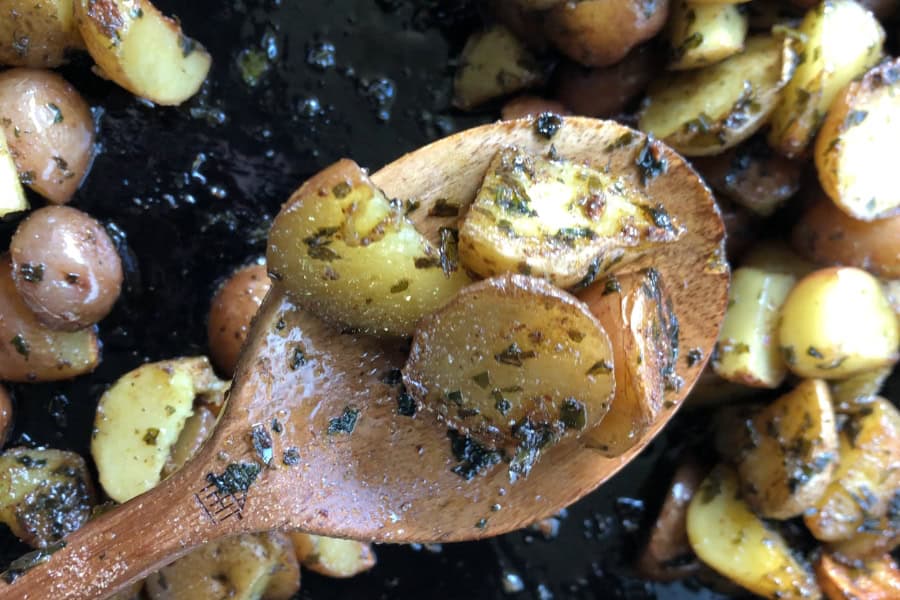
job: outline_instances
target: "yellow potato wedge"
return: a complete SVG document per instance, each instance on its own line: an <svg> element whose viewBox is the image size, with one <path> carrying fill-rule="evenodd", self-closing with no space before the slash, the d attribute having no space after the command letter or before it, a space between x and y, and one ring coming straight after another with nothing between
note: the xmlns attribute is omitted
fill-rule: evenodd
<svg viewBox="0 0 900 600"><path fill-rule="evenodd" d="M161 472L161 477L165 479L184 465L188 460L194 456L202 445L214 430L217 423L217 419L214 413L206 406L195 406L193 414L187 418L175 442L171 447L169 455Z"/></svg>
<svg viewBox="0 0 900 600"><path fill-rule="evenodd" d="M0 11L0 65L39 68L55 68L66 62L68 52L85 47L75 24L73 0L5 0Z"/></svg>
<svg viewBox="0 0 900 600"><path fill-rule="evenodd" d="M828 554L822 554L817 562L815 568L817 580L827 600L893 600L900 597L900 569L890 555L885 555L878 558L865 561L862 565L847 565Z"/></svg>
<svg viewBox="0 0 900 600"><path fill-rule="evenodd" d="M687 156L701 156L718 154L748 138L766 123L778 100L780 90L786 85L793 72L797 58L792 39L767 35L748 37L743 51L711 66L686 72L670 74L651 85L645 105L639 117L639 128L657 137Z"/></svg>
<svg viewBox="0 0 900 600"><path fill-rule="evenodd" d="M844 86L878 62L881 57L885 34L881 26L871 13L853 0L825 0L807 12L795 35L803 44L802 57L793 76L781 94L780 100L771 117L771 127L768 138L769 142L776 150L789 157L801 156L812 141L833 100Z"/></svg>
<svg viewBox="0 0 900 600"><path fill-rule="evenodd" d="M10 214L25 211L30 207L21 184L14 161L9 150L4 132L0 128L0 219Z"/></svg>
<svg viewBox="0 0 900 600"><path fill-rule="evenodd" d="M694 69L715 63L739 52L743 49L748 27L747 17L733 3L721 2L698 3L691 0L677 0L671 4L668 33L672 59L668 68L676 70Z"/></svg>
<svg viewBox="0 0 900 600"><path fill-rule="evenodd" d="M211 56L200 44L183 33L177 20L164 16L149 0L74 0L75 20L89 53L105 76L132 93L161 105L178 105L193 96L204 82L211 66Z"/></svg>
<svg viewBox="0 0 900 600"><path fill-rule="evenodd" d="M345 578L352 577L369 570L376 564L376 557L370 544L353 540L348 540L318 536L300 532L290 532L288 534L293 543L297 557L304 567L325 576L335 578Z"/></svg>

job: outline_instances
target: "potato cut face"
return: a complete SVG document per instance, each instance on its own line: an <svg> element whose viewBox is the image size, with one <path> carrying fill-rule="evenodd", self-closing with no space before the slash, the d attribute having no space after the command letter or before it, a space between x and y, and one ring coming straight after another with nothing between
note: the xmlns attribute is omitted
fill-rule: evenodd
<svg viewBox="0 0 900 600"><path fill-rule="evenodd" d="M342 160L316 175L298 190L276 218L269 236L267 264L273 278L286 288L296 300L320 316L351 328L378 335L412 335L419 319L437 310L471 280L458 265L455 233L448 229L442 233L441 248L436 248L424 238L406 218L401 205L389 201L371 182L363 170L352 161Z"/></svg>
<svg viewBox="0 0 900 600"><path fill-rule="evenodd" d="M455 430L493 448L498 448L511 453L510 476L526 475L542 449L567 436L577 435L598 423L608 411L615 388L612 347L605 331L584 304L540 279L516 275L505 275L469 286L440 311L422 321L403 371L404 383L412 396Z"/></svg>
<svg viewBox="0 0 900 600"><path fill-rule="evenodd" d="M900 191L894 183L892 173L896 163L891 158L893 140L900 139L900 59L878 65L858 81L851 82L838 96L832 104L816 142L815 159L820 182L823 188L839 208L854 218L866 221L880 219L900 213Z"/></svg>
<svg viewBox="0 0 900 600"><path fill-rule="evenodd" d="M729 290L729 304L712 360L713 369L723 379L748 386L775 389L782 383L788 370L777 339L779 312L796 280L793 275L742 267L733 272L732 284Z"/></svg>
<svg viewBox="0 0 900 600"><path fill-rule="evenodd" d="M788 157L800 156L811 142L832 102L843 87L878 62L881 57L885 34L879 23L869 11L853 0L825 0L808 11L798 29L798 37L803 40L802 59L789 83L785 86L777 106L772 115L768 141L774 148Z"/></svg>
<svg viewBox="0 0 900 600"><path fill-rule="evenodd" d="M370 544L354 540L331 538L299 532L292 532L288 534L292 541L298 557L304 567L322 575L337 578L348 578L371 569L375 564L375 555Z"/></svg>
<svg viewBox="0 0 900 600"><path fill-rule="evenodd" d="M27 210L29 205L19 178L15 164L6 141L5 133L0 129L0 218L10 214Z"/></svg>
<svg viewBox="0 0 900 600"><path fill-rule="evenodd" d="M744 495L750 505L764 518L786 519L798 516L815 505L830 483L837 463L838 451L838 435L828 387L823 380L805 380L793 390L766 407L752 419L752 447L738 458L737 467Z"/></svg>
<svg viewBox="0 0 900 600"><path fill-rule="evenodd" d="M821 598L811 574L793 558L790 548L781 535L767 526L740 497L738 478L733 468L718 466L706 479L692 499L687 515L688 538L693 550L702 561L720 574L756 594L769 598L808 600Z"/></svg>
<svg viewBox="0 0 900 600"><path fill-rule="evenodd" d="M91 478L84 460L75 453L57 450L35 450L24 448L12 448L0 455L0 520L8 525L14 534L32 547L43 548L61 539L81 526L89 519L95 499Z"/></svg>
<svg viewBox="0 0 900 600"><path fill-rule="evenodd" d="M171 360L145 364L120 378L100 399L95 418L95 431L91 444L91 451L98 468L100 482L107 494L117 502L124 502L152 488L159 482L171 450L176 443L187 419L192 415L195 398L208 394L221 394L227 384L216 378L206 357Z"/></svg>
<svg viewBox="0 0 900 600"><path fill-rule="evenodd" d="M90 54L106 76L132 93L162 105L178 105L194 95L203 83L211 66L211 56L201 45L184 35L178 22L163 15L148 0L107 0L103 2L92 0L74 0L74 6L77 25Z"/></svg>
<svg viewBox="0 0 900 600"><path fill-rule="evenodd" d="M777 103L780 90L786 85L794 70L798 58L791 39L775 36L754 36L747 40L743 51L712 66L683 73L678 73L662 78L650 87L646 104L639 118L639 128L656 136L687 156L699 156L717 154L746 139L763 126Z"/></svg>
<svg viewBox="0 0 900 600"><path fill-rule="evenodd" d="M681 0L672 3L669 25L669 32L672 58L669 68L678 70L693 69L718 62L742 50L748 27L747 17L733 4L723 3L698 4L692 1Z"/></svg>
<svg viewBox="0 0 900 600"><path fill-rule="evenodd" d="M466 268L486 278L505 273L518 273L545 278L562 288L574 286L590 274L594 277L612 266L638 257L652 245L676 241L684 233L679 223L660 206L654 205L644 192L598 170L554 157L538 157L513 147L500 150L490 165L483 183L461 226L459 234L459 257Z"/></svg>

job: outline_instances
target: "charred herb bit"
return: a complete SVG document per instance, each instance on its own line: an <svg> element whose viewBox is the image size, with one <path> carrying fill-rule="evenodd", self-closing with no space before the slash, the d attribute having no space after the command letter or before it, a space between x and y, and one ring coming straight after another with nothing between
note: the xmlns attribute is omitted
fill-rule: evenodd
<svg viewBox="0 0 900 600"><path fill-rule="evenodd" d="M21 355L27 359L30 353L30 347L26 340L22 334L18 334L12 338L10 342L13 346L17 353Z"/></svg>
<svg viewBox="0 0 900 600"><path fill-rule="evenodd" d="M487 388L490 384L490 376L487 371L483 371L473 376L472 379L479 387L483 388Z"/></svg>
<svg viewBox="0 0 900 600"><path fill-rule="evenodd" d="M434 257L418 257L414 259L414 264L415 268L420 269L439 268L442 266L441 263L440 258Z"/></svg>
<svg viewBox="0 0 900 600"><path fill-rule="evenodd" d="M276 418L273 418L271 424L271 430L277 434L281 434L284 430L282 423Z"/></svg>
<svg viewBox="0 0 900 600"><path fill-rule="evenodd" d="M30 283L40 283L43 279L45 270L45 266L41 263L25 263L20 267L19 272L23 280Z"/></svg>
<svg viewBox="0 0 900 600"><path fill-rule="evenodd" d="M297 345L292 351L289 364L290 370L296 370L307 364L307 358L305 354L305 348L301 345Z"/></svg>
<svg viewBox="0 0 900 600"><path fill-rule="evenodd" d="M564 121L563 117L557 114L549 112L540 113L535 121L535 133L547 139L552 139L563 125Z"/></svg>
<svg viewBox="0 0 900 600"><path fill-rule="evenodd" d="M215 486L220 496L225 496L247 491L254 482L261 471L260 465L256 463L230 463L222 474L208 473L206 479L208 483Z"/></svg>
<svg viewBox="0 0 900 600"><path fill-rule="evenodd" d="M824 358L824 355L817 349L813 346L809 346L807 350L807 354L813 358L822 359Z"/></svg>
<svg viewBox="0 0 900 600"><path fill-rule="evenodd" d="M511 402L505 398L501 390L495 388L491 393L492 397L495 401L495 408L500 414L504 416L508 414L512 407Z"/></svg>
<svg viewBox="0 0 900 600"><path fill-rule="evenodd" d="M459 233L457 229L445 227L441 227L439 231L440 240L439 247L440 264L444 274L448 277L459 268L458 242L459 238Z"/></svg>
<svg viewBox="0 0 900 600"><path fill-rule="evenodd" d="M602 295L608 295L614 293L621 293L621 286L619 280L614 276L609 276L604 284Z"/></svg>
<svg viewBox="0 0 900 600"><path fill-rule="evenodd" d="M351 185L347 181L336 184L333 188L332 192L335 197L339 199L343 199L351 193L352 189Z"/></svg>
<svg viewBox="0 0 900 600"><path fill-rule="evenodd" d="M254 450L262 463L269 466L273 459L273 442L270 434L263 425L255 425L251 431L251 439Z"/></svg>
<svg viewBox="0 0 900 600"><path fill-rule="evenodd" d="M586 227L577 227L575 228L562 228L558 230L554 236L555 240L572 246L578 239L593 240L597 238L596 233L592 230Z"/></svg>
<svg viewBox="0 0 900 600"><path fill-rule="evenodd" d="M443 218L454 217L459 216L460 204L451 202L445 198L438 198L428 213L428 217L436 217Z"/></svg>
<svg viewBox="0 0 900 600"><path fill-rule="evenodd" d="M17 458L17 462L25 467L29 469L36 468L41 468L45 467L47 463L46 459L35 459L27 454L23 454L23 455Z"/></svg>
<svg viewBox="0 0 900 600"><path fill-rule="evenodd" d="M495 196L494 200L498 207L509 213L532 217L537 217L537 212L530 207L530 199L524 191L516 188L519 186L505 185L500 185L495 190Z"/></svg>
<svg viewBox="0 0 900 600"><path fill-rule="evenodd" d="M52 124L58 124L64 122L64 116L60 108L56 104L52 103L48 103L46 106L49 111L53 117Z"/></svg>
<svg viewBox="0 0 900 600"><path fill-rule="evenodd" d="M359 410L351 406L345 407L341 415L330 419L327 432L330 435L341 433L351 434L355 428L359 414Z"/></svg>
<svg viewBox="0 0 900 600"><path fill-rule="evenodd" d="M499 452L481 445L470 438L450 429L448 435L454 457L461 463L452 468L452 472L469 481L479 474L498 464L502 457Z"/></svg>
<svg viewBox="0 0 900 600"><path fill-rule="evenodd" d="M590 376L601 374L610 374L613 370L613 364L606 360L602 360L595 363L588 370L586 374Z"/></svg>
<svg viewBox="0 0 900 600"><path fill-rule="evenodd" d="M327 261L329 262L341 258L334 250L327 246L331 244L334 234L338 232L338 227L327 227L325 228L320 228L314 235L304 238L303 242L308 246L308 255L313 259Z"/></svg>
<svg viewBox="0 0 900 600"><path fill-rule="evenodd" d="M300 457L298 449L295 447L289 447L283 452L283 456L282 461L286 466L296 466L300 461Z"/></svg>
<svg viewBox="0 0 900 600"><path fill-rule="evenodd" d="M583 430L586 423L586 408L584 404L573 398L566 398L560 408L560 421L565 425L566 429Z"/></svg>
<svg viewBox="0 0 900 600"><path fill-rule="evenodd" d="M399 369L390 369L383 374L381 378L381 382L385 384L391 386L400 384L402 381L402 371Z"/></svg>
<svg viewBox="0 0 900 600"><path fill-rule="evenodd" d="M868 111L858 110L854 110L849 112L844 121L842 128L844 130L846 130L857 125L858 125L864 121L868 114Z"/></svg>
<svg viewBox="0 0 900 600"><path fill-rule="evenodd" d="M144 443L151 446L155 446L157 444L157 440L160 433L160 430L157 428L148 428L145 433L142 439Z"/></svg>
<svg viewBox="0 0 900 600"><path fill-rule="evenodd" d="M64 539L42 548L25 554L19 558L11 562L8 569L1 574L0 576L6 583L10 584L14 583L17 579L31 569L48 561L53 554L66 546Z"/></svg>
<svg viewBox="0 0 900 600"><path fill-rule="evenodd" d="M687 352L686 360L688 367L692 367L698 363L703 359L703 353L701 349L697 348L693 348Z"/></svg>
<svg viewBox="0 0 900 600"><path fill-rule="evenodd" d="M445 396L446 396L447 401L452 402L458 405L463 405L463 400L461 392L458 390L454 390L452 391L446 392Z"/></svg>
<svg viewBox="0 0 900 600"><path fill-rule="evenodd" d="M573 291L576 291L584 289L592 285L601 271L601 259L598 257L591 262L585 275L580 281L573 286Z"/></svg>
<svg viewBox="0 0 900 600"><path fill-rule="evenodd" d="M405 204L404 213L406 216L417 210L422 204L417 200L407 200Z"/></svg>
<svg viewBox="0 0 900 600"><path fill-rule="evenodd" d="M409 394L405 387L401 385L397 398L397 411L399 415L409 417L415 416L417 409L416 403L412 396Z"/></svg>
<svg viewBox="0 0 900 600"><path fill-rule="evenodd" d="M390 289L390 293L394 294L403 292L407 290L409 286L409 280L405 279L400 279L396 284L392 285Z"/></svg>
<svg viewBox="0 0 900 600"><path fill-rule="evenodd" d="M542 450L558 441L560 432L557 428L545 423L534 423L526 418L515 425L513 432L514 437L519 440L515 455L509 464L509 474L510 480L513 484L520 477L527 477L539 457Z"/></svg>
<svg viewBox="0 0 900 600"><path fill-rule="evenodd" d="M668 169L668 161L663 154L662 148L652 135L648 135L645 140L645 144L639 152L635 163L639 171L642 185L646 186L649 182L658 176L666 173Z"/></svg>
<svg viewBox="0 0 900 600"><path fill-rule="evenodd" d="M673 236L678 234L678 228L669 214L660 203L655 206L641 206L642 209L655 226L663 231L668 236Z"/></svg>
<svg viewBox="0 0 900 600"><path fill-rule="evenodd" d="M499 353L494 355L495 360L500 363L517 367L522 367L524 363L524 360L535 358L537 354L533 351L523 351L517 343L513 342L508 348Z"/></svg>

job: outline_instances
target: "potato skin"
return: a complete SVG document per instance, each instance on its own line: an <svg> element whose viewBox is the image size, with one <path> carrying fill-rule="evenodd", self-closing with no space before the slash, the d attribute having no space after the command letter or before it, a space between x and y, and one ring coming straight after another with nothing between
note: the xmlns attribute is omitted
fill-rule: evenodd
<svg viewBox="0 0 900 600"><path fill-rule="evenodd" d="M76 331L95 324L108 315L120 294L123 277L121 261L113 242L103 226L87 214L68 206L48 206L32 212L19 226L12 240L10 250L16 287L25 302L41 322L53 329L64 331Z"/></svg>
<svg viewBox="0 0 900 600"><path fill-rule="evenodd" d="M210 309L208 327L208 338L211 357L216 367L225 377L230 378L234 372L242 345L247 337L252 320L271 286L265 265L253 264L238 270L220 287L213 298Z"/></svg>
<svg viewBox="0 0 900 600"><path fill-rule="evenodd" d="M83 48L84 44L74 22L73 0L5 0L0 13L0 65L40 68L54 68L67 62L67 55L70 51Z"/></svg>
<svg viewBox="0 0 900 600"><path fill-rule="evenodd" d="M355 576L372 568L376 562L376 557L371 544L358 541L323 537L297 531L287 533L292 540L296 553L297 559L301 561L303 567L325 576L335 578L346 578Z"/></svg>
<svg viewBox="0 0 900 600"><path fill-rule="evenodd" d="M89 106L75 89L55 72L33 69L15 68L0 73L0 124L4 129L9 147L22 181L53 204L65 204L70 200L89 170L94 152L95 125Z"/></svg>
<svg viewBox="0 0 900 600"><path fill-rule="evenodd" d="M900 569L889 554L867 561L859 567L842 564L835 556L823 553L817 562L815 568L818 583L828 600L862 599L867 600L890 600L900 597Z"/></svg>
<svg viewBox="0 0 900 600"><path fill-rule="evenodd" d="M564 104L558 101L531 95L521 95L510 100L501 108L501 118L504 120L511 120L530 117L535 117L543 113L551 113L561 115L568 115L572 113Z"/></svg>
<svg viewBox="0 0 900 600"><path fill-rule="evenodd" d="M545 32L549 40L566 56L584 65L600 67L614 64L624 58L633 47L655 36L664 27L669 11L669 0L586 0L577 3L565 2L548 11L545 18Z"/></svg>

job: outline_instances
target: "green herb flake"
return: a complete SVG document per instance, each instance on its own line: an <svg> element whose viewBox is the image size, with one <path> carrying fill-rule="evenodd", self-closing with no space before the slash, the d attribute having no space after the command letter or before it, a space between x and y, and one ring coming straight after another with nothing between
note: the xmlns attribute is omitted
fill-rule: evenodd
<svg viewBox="0 0 900 600"><path fill-rule="evenodd" d="M501 389L494 389L491 393L492 397L495 401L495 408L500 414L504 416L508 414L512 407L511 402L503 396Z"/></svg>
<svg viewBox="0 0 900 600"><path fill-rule="evenodd" d="M602 295L608 295L614 293L621 293L621 285L618 279L614 275L607 278L604 284Z"/></svg>
<svg viewBox="0 0 900 600"><path fill-rule="evenodd" d="M330 418L327 433L331 435L339 433L352 433L356 426L359 415L359 410L354 407L349 406L343 409L341 416Z"/></svg>
<svg viewBox="0 0 900 600"><path fill-rule="evenodd" d="M483 388L487 388L490 384L490 376L487 371L483 371L473 376L472 379L479 387Z"/></svg>
<svg viewBox="0 0 900 600"><path fill-rule="evenodd" d="M296 466L300 461L300 457L298 449L295 447L288 447L283 453L282 461L284 465L289 466Z"/></svg>
<svg viewBox="0 0 900 600"><path fill-rule="evenodd" d="M455 217L459 215L460 207L458 203L451 202L445 198L439 198L428 212L428 216L433 217L438 217L442 218Z"/></svg>
<svg viewBox="0 0 900 600"><path fill-rule="evenodd" d="M562 228L557 231L554 236L555 240L565 243L572 246L577 240L594 240L597 236L595 232L589 228L585 227L572 227L568 228Z"/></svg>
<svg viewBox="0 0 900 600"><path fill-rule="evenodd" d="M692 367L702 361L703 357L703 351L698 348L693 348L687 352L686 359L688 367Z"/></svg>
<svg viewBox="0 0 900 600"><path fill-rule="evenodd" d="M862 123L868 115L868 111L858 110L851 110L847 115L843 123L842 129L846 130Z"/></svg>
<svg viewBox="0 0 900 600"><path fill-rule="evenodd" d="M407 290L409 286L409 280L405 279L402 279L399 281L390 288L390 293L394 294L403 292Z"/></svg>
<svg viewBox="0 0 900 600"><path fill-rule="evenodd" d="M638 169L642 185L645 186L651 181L660 175L665 174L668 169L668 161L665 157L661 146L652 135L648 135L643 147L638 153L635 164Z"/></svg>
<svg viewBox="0 0 900 600"><path fill-rule="evenodd" d="M148 428L145 433L142 439L144 443L150 446L156 446L158 437L161 431L157 428Z"/></svg>
<svg viewBox="0 0 900 600"><path fill-rule="evenodd" d="M560 408L559 419L567 429L582 430L586 426L587 411L584 404L573 398L566 398L563 402Z"/></svg>
<svg viewBox="0 0 900 600"><path fill-rule="evenodd" d="M167 416L171 416L175 414L176 410L174 406L170 405L165 405L164 410Z"/></svg>
<svg viewBox="0 0 900 600"><path fill-rule="evenodd" d="M12 344L17 353L21 355L27 359L30 353L30 347L26 340L22 334L17 334L12 338L10 343Z"/></svg>
<svg viewBox="0 0 900 600"><path fill-rule="evenodd" d="M457 229L445 227L439 229L439 247L440 265L446 277L459 269L459 260L458 247L459 233Z"/></svg>
<svg viewBox="0 0 900 600"><path fill-rule="evenodd" d="M462 393L458 390L454 390L452 391L446 392L445 396L447 401L452 402L458 405L462 405L463 401Z"/></svg>
<svg viewBox="0 0 900 600"><path fill-rule="evenodd" d="M590 367L586 373L587 375L592 376L602 374L608 374L612 373L613 369L613 364L606 360L600 360L595 363Z"/></svg>
<svg viewBox="0 0 900 600"><path fill-rule="evenodd" d="M478 474L486 471L500 462L502 457L499 452L481 445L472 439L453 430L448 430L448 437L450 441L452 454L461 463L452 468L452 472L468 481L472 479Z"/></svg>
<svg viewBox="0 0 900 600"><path fill-rule="evenodd" d="M270 434L263 425L256 425L252 428L250 436L252 444L255 452L262 463L269 466L273 458L273 442Z"/></svg>
<svg viewBox="0 0 900 600"><path fill-rule="evenodd" d="M495 360L499 363L517 367L522 367L524 363L524 360L536 358L536 355L534 351L523 351L517 343L513 342L511 345L501 352L494 355Z"/></svg>
<svg viewBox="0 0 900 600"><path fill-rule="evenodd" d="M280 434L285 430L282 424L277 418L273 418L271 422L271 429L275 434Z"/></svg>
<svg viewBox="0 0 900 600"><path fill-rule="evenodd" d="M43 281L45 270L45 265L41 263L24 263L19 269L19 274L24 281L31 283L38 283Z"/></svg>
<svg viewBox="0 0 900 600"><path fill-rule="evenodd" d="M56 104L52 103L48 103L46 106L50 112L53 118L52 123L55 124L63 123L64 119L64 116L60 108Z"/></svg>
<svg viewBox="0 0 900 600"><path fill-rule="evenodd" d="M440 268L442 266L440 258L434 257L418 257L414 259L414 264L415 268L420 269Z"/></svg>
<svg viewBox="0 0 900 600"><path fill-rule="evenodd" d="M220 496L226 496L241 492L246 492L255 481L261 470L260 464L254 463L232 463L227 466L224 472L220 474L208 473L206 479L208 483L215 486Z"/></svg>

